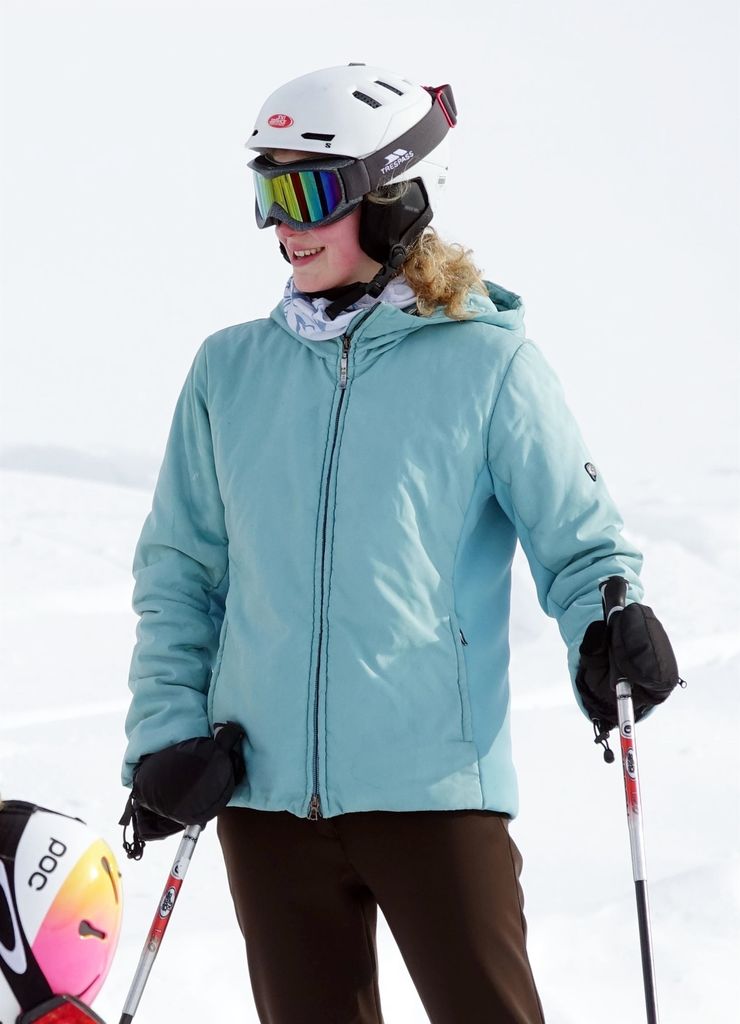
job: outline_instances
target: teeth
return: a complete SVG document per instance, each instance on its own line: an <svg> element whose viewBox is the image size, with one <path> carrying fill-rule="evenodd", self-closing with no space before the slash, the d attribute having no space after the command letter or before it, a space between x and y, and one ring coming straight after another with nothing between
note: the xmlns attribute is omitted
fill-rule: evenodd
<svg viewBox="0 0 740 1024"><path fill-rule="evenodd" d="M317 253L323 250L323 246L318 248L305 250L294 250L294 257L303 257Z"/></svg>

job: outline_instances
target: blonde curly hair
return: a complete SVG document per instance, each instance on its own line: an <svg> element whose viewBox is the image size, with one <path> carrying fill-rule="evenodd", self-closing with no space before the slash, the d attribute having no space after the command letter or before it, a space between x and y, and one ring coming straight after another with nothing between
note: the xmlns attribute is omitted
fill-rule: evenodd
<svg viewBox="0 0 740 1024"><path fill-rule="evenodd" d="M471 291L487 296L488 290L477 267L471 259L472 251L457 243L446 243L432 227L426 229L413 245L401 269L416 295L417 307L421 316L429 316L442 304L446 315L453 319L462 320L474 317L477 313L466 309L466 298Z"/></svg>
<svg viewBox="0 0 740 1024"><path fill-rule="evenodd" d="M475 313L466 309L466 300L470 291L487 296L488 290L481 276L481 272L472 259L472 251L459 244L445 242L432 227L427 227L412 245L401 269L410 286L416 294L417 308L421 316L430 316L441 304L446 315L453 319L462 320L474 317ZM398 183L371 192L366 197L369 201L381 205L393 203L400 199L408 187L406 183Z"/></svg>

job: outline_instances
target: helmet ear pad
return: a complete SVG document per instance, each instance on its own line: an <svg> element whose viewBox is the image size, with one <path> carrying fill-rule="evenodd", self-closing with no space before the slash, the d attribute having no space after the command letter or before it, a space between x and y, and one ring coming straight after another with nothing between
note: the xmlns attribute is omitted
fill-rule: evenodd
<svg viewBox="0 0 740 1024"><path fill-rule="evenodd" d="M400 245L408 249L431 220L433 214L423 182L418 178L399 183L395 186L380 188L376 191L382 196L385 192L392 196L398 185L406 186L399 197L391 202L373 202L366 196L362 199L359 235L359 244L363 252L377 262L383 264L387 262L394 247Z"/></svg>

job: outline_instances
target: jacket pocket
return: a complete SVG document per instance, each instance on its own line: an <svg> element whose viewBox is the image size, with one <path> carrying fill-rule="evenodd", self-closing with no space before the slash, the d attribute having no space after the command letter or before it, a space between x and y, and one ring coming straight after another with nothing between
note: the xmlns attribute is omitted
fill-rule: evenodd
<svg viewBox="0 0 740 1024"><path fill-rule="evenodd" d="M209 684L207 700L207 712L209 723L213 726L213 710L216 688L221 668L228 630L228 617L225 612L219 639L219 644L214 663Z"/></svg>
<svg viewBox="0 0 740 1024"><path fill-rule="evenodd" d="M465 659L463 647L468 642L463 640L463 635L455 611L451 610L449 618L450 626L454 641L457 660L457 680L461 710L461 726L462 738L467 741L472 740L472 718Z"/></svg>

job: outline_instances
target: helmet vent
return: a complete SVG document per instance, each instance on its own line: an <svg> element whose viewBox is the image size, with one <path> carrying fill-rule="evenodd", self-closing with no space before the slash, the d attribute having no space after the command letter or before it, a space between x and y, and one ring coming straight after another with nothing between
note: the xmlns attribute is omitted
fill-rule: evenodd
<svg viewBox="0 0 740 1024"><path fill-rule="evenodd" d="M354 91L352 95L359 100L373 108L377 108L381 106L381 103L377 100L360 91Z"/></svg>
<svg viewBox="0 0 740 1024"><path fill-rule="evenodd" d="M376 80L375 83L389 90L397 95L402 96L403 92L397 88L385 82L380 80Z"/></svg>
<svg viewBox="0 0 740 1024"><path fill-rule="evenodd" d="M87 920L82 920L79 925L79 933L83 938L90 937L94 937L102 940L106 940L106 933L98 929Z"/></svg>
<svg viewBox="0 0 740 1024"><path fill-rule="evenodd" d="M322 141L328 142L333 140L335 138L335 134L326 134L310 132L301 133L301 137L306 139Z"/></svg>

